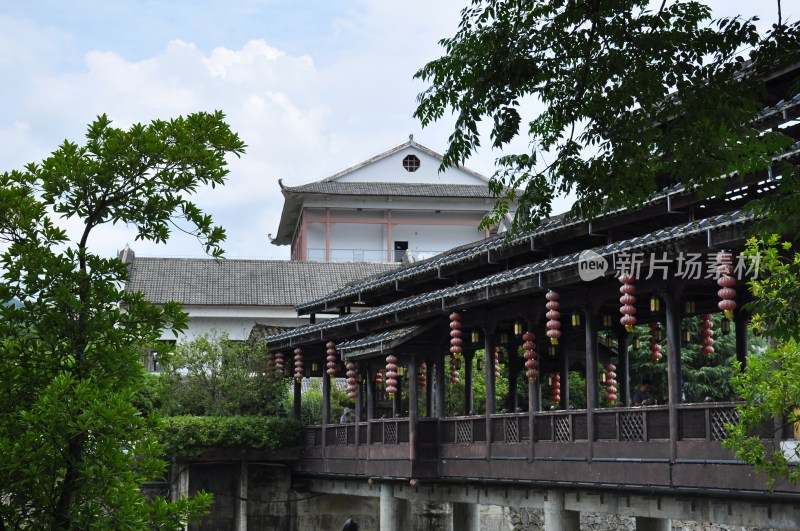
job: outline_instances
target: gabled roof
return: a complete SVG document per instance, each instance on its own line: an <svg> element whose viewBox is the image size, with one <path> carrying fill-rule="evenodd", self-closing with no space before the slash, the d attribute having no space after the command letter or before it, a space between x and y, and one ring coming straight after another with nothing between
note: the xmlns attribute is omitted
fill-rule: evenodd
<svg viewBox="0 0 800 531"><path fill-rule="evenodd" d="M208 306L292 306L309 298L320 297L353 282L396 269L397 264L390 263L336 262L309 262L266 260L227 260L135 257L131 266L127 290L143 292L147 300L159 305L172 300L185 305Z"/></svg>
<svg viewBox="0 0 800 531"><path fill-rule="evenodd" d="M271 242L276 245L287 245L291 244L303 206L304 197L319 195L391 197L427 198L484 199L494 198L488 187L488 179L479 173L460 166L457 169L476 179L479 184L447 184L422 182L418 183L372 182L353 182L340 179L366 167L411 147L440 161L444 160L442 155L410 139L406 142L319 181L297 186L287 186L279 179L279 184L285 199L278 230L274 238L270 235Z"/></svg>

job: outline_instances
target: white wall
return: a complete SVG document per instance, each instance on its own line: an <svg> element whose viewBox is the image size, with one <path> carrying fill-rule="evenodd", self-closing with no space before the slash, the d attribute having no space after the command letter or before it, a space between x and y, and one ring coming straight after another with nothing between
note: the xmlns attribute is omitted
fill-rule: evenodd
<svg viewBox="0 0 800 531"><path fill-rule="evenodd" d="M477 227L465 226L445 226L399 225L393 228L393 241L408 241L411 252L418 259L426 258L443 251L484 238L483 232L477 231Z"/></svg>
<svg viewBox="0 0 800 531"><path fill-rule="evenodd" d="M331 225L331 261L363 261L378 262L385 261L387 247L384 231L384 225L376 224L338 223ZM353 251L364 251L355 257Z"/></svg>
<svg viewBox="0 0 800 531"><path fill-rule="evenodd" d="M336 179L339 182L390 182L413 183L464 184L486 184L482 179L457 168L450 168L443 173L439 173L440 160L410 146L385 158L357 169ZM420 161L420 168L411 173L403 168L402 162L405 157L412 154L418 157Z"/></svg>
<svg viewBox="0 0 800 531"><path fill-rule="evenodd" d="M189 315L189 329L178 337L178 341L189 341L201 335L212 332L227 332L230 339L235 340L246 340L255 324L263 324L279 326L297 326L308 323L308 318L298 318L296 312L290 307L244 307L184 306L183 308ZM174 334L170 331L163 331L161 340L176 340Z"/></svg>

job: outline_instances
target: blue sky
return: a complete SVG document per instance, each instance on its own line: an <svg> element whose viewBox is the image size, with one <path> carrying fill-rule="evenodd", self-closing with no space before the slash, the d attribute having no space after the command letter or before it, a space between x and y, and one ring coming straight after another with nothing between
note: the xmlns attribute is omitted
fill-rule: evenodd
<svg viewBox="0 0 800 531"><path fill-rule="evenodd" d="M413 132L416 140L440 152L450 131L446 122L423 130L412 117L416 94L426 87L411 78L418 67L441 54L436 41L454 32L465 0L407 0L401 3L382 0L235 0L231 1L139 0L4 0L0 5L0 130L0 172L42 159L66 138L80 142L87 123L104 111L119 126L201 110L223 109L231 125L250 147L242 160L232 160L229 184L221 190L200 193L198 200L228 231L227 256L234 258L288 258L288 248L271 246L266 235L276 230L282 204L277 179L293 184L318 180L402 142ZM178 235L163 247L133 241L133 233L123 227L104 227L91 242L96 251L108 256L128 243L142 256L203 256L199 243ZM715 16L761 14L766 24L774 18L775 2L715 1ZM489 176L498 153L484 149L467 165ZM797 19L798 2L784 2L784 15ZM514 147L525 149L523 140Z"/></svg>

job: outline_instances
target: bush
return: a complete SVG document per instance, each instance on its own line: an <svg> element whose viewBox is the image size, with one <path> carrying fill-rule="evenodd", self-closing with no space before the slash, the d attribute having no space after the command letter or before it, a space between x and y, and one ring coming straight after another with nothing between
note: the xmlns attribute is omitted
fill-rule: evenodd
<svg viewBox="0 0 800 531"><path fill-rule="evenodd" d="M199 455L209 449L224 449L245 451L250 450L257 450L269 452L295 445L299 439L302 424L292 419L254 416L206 417L192 416L165 417L162 441L166 454L171 457L190 457Z"/></svg>

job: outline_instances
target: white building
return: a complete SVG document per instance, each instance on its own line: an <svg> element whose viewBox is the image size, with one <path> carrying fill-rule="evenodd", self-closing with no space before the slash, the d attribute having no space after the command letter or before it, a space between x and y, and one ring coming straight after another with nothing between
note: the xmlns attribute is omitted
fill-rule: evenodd
<svg viewBox="0 0 800 531"><path fill-rule="evenodd" d="M439 172L442 156L412 140L325 179L300 186L289 187L280 183L285 202L277 234L271 241L277 245L291 245L291 259L302 261L353 261L386 262L400 261L408 252L414 260L424 259L454 247L486 238L489 233L477 230L481 219L492 207L494 200L489 192L486 177L464 168L451 168L444 172Z"/></svg>

